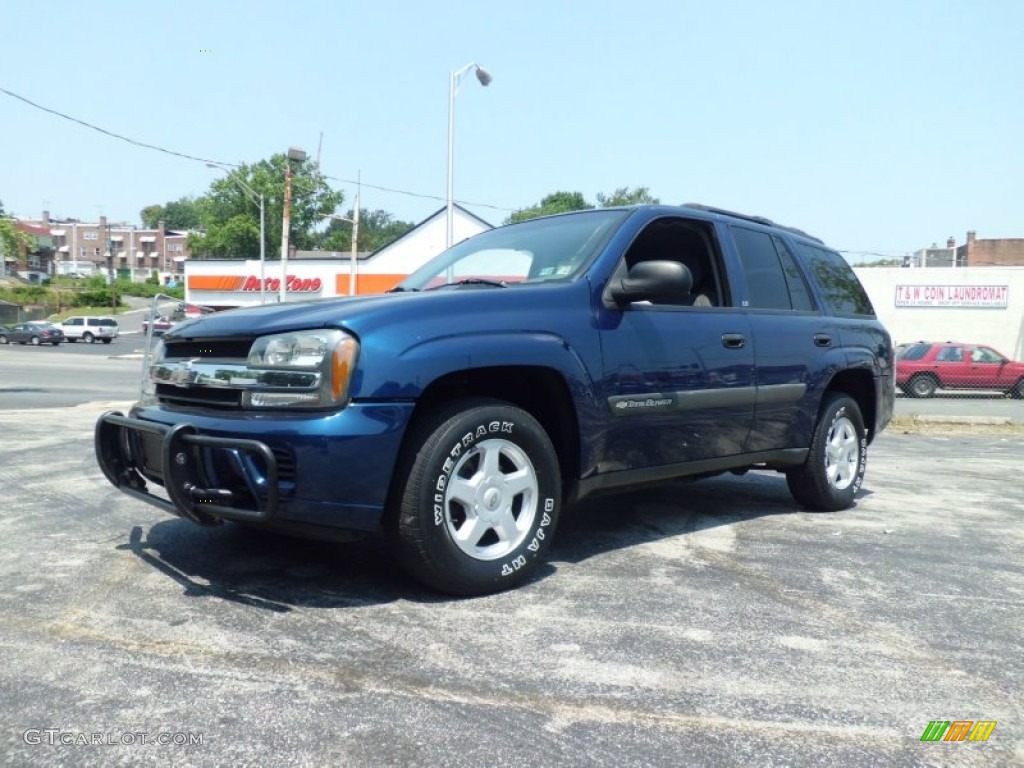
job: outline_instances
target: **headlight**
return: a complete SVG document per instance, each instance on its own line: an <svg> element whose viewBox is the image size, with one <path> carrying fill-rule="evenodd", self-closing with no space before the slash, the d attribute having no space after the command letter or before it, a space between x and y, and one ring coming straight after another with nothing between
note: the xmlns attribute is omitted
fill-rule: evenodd
<svg viewBox="0 0 1024 768"><path fill-rule="evenodd" d="M243 406L255 408L304 407L312 408L336 406L344 403L348 396L349 385L358 353L358 343L355 338L340 330L321 329L261 337L254 342L248 354L248 368L255 373L265 372L257 378L262 386L253 387L243 394Z"/></svg>

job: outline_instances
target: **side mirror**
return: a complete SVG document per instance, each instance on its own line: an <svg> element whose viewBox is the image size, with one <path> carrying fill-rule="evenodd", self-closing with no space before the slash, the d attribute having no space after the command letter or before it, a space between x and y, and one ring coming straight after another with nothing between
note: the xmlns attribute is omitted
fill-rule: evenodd
<svg viewBox="0 0 1024 768"><path fill-rule="evenodd" d="M669 303L685 301L690 295L693 279L690 270L678 261L664 261L644 261L633 266L625 277L618 281L618 285L613 285L610 292L612 298L619 306L638 301L664 302Z"/></svg>

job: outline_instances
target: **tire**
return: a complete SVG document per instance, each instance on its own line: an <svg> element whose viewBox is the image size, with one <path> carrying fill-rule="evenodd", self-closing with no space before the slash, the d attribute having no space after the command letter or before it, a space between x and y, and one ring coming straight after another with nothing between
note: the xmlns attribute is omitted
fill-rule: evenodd
<svg viewBox="0 0 1024 768"><path fill-rule="evenodd" d="M6 335L0 334L0 345L7 345L9 342L8 338Z"/></svg>
<svg viewBox="0 0 1024 768"><path fill-rule="evenodd" d="M1016 399L1024 399L1024 378L1021 378L1009 391L1010 396Z"/></svg>
<svg viewBox="0 0 1024 768"><path fill-rule="evenodd" d="M910 379L908 386L908 390L911 396L919 398L929 398L933 396L937 388L937 381L933 376L926 374L919 374Z"/></svg>
<svg viewBox="0 0 1024 768"><path fill-rule="evenodd" d="M557 456L547 433L530 414L503 401L476 398L453 401L414 427L397 468L386 525L394 554L406 570L418 580L440 591L464 596L490 594L520 585L537 570L554 536L561 505L561 483Z"/></svg>
<svg viewBox="0 0 1024 768"><path fill-rule="evenodd" d="M40 337L36 336L32 336L30 340L31 345L35 346L39 346L41 342L41 341Z"/></svg>
<svg viewBox="0 0 1024 768"><path fill-rule="evenodd" d="M110 344L112 340L113 339L107 338L103 338L102 341L105 344Z"/></svg>
<svg viewBox="0 0 1024 768"><path fill-rule="evenodd" d="M85 332L82 337L83 341L90 344L94 343L95 339L91 332Z"/></svg>
<svg viewBox="0 0 1024 768"><path fill-rule="evenodd" d="M818 511L836 511L846 509L853 505L855 497L862 485L866 469L867 453L867 436L859 406L851 397L839 392L826 396L811 442L808 455L803 466L787 471L787 483L794 498L806 508Z"/></svg>

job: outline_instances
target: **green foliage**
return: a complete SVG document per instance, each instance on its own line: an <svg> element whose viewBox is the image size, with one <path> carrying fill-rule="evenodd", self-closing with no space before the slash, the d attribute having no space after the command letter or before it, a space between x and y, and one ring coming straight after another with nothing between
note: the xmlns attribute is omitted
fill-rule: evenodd
<svg viewBox="0 0 1024 768"><path fill-rule="evenodd" d="M265 199L266 253L272 257L280 253L286 160L285 154L277 154L251 165L243 165L227 175L212 182L206 195L198 200L202 232L189 234L188 247L195 256L220 258L257 258L259 253L259 207L234 179L239 179L258 194L262 193ZM292 165L292 197L290 242L298 249L312 249L321 237L315 230L326 215L336 210L344 200L344 192L332 190L317 171L315 162L308 160Z"/></svg>
<svg viewBox="0 0 1024 768"><path fill-rule="evenodd" d="M163 220L167 229L193 230L201 227L201 214L199 201L190 197L183 197L175 201L171 201L162 206L156 204L147 206L140 211L140 217L145 228L152 229L157 228L159 221Z"/></svg>
<svg viewBox="0 0 1024 768"><path fill-rule="evenodd" d="M593 209L594 205L585 199L582 193L559 191L546 196L537 204L515 212L507 219L505 223L514 223L538 217L580 210Z"/></svg>
<svg viewBox="0 0 1024 768"><path fill-rule="evenodd" d="M633 189L626 187L618 188L609 195L597 194L598 205L602 207L627 206L641 204L660 204L660 199L651 195L648 187L637 187Z"/></svg>
<svg viewBox="0 0 1024 768"><path fill-rule="evenodd" d="M504 223L513 223L538 217L580 210L587 210L597 207L586 199L582 193L560 191L545 196L538 204L514 212ZM648 187L619 187L610 194L597 193L597 198L599 207L624 206L643 204L658 204L661 200L651 195Z"/></svg>
<svg viewBox="0 0 1024 768"><path fill-rule="evenodd" d="M413 222L397 220L393 214L380 209L371 211L360 207L360 217L357 249L362 252L373 252L395 241L415 227ZM331 219L326 231L321 234L320 249L324 251L350 252L351 248L351 240L353 228L352 223ZM354 211L350 209L345 215L348 219L353 219Z"/></svg>
<svg viewBox="0 0 1024 768"><path fill-rule="evenodd" d="M0 257L6 256L17 259L23 256L25 252L35 248L36 244L34 238L17 228L13 220L7 219L0 219Z"/></svg>

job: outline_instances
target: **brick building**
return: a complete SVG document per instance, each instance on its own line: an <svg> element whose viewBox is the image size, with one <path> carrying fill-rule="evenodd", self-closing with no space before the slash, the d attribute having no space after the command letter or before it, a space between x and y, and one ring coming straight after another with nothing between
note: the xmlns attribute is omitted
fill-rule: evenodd
<svg viewBox="0 0 1024 768"><path fill-rule="evenodd" d="M966 266L1024 266L1024 238L982 239L977 239L975 231L968 231L966 244L957 248L957 263Z"/></svg>
<svg viewBox="0 0 1024 768"><path fill-rule="evenodd" d="M111 222L101 215L99 222L84 222L73 219L53 220L48 211L44 211L39 220L18 221L18 227L36 237L46 239L51 252L47 258L36 261L44 273L52 275L82 275L105 274L113 268L121 278L141 282L156 273L163 281L183 279L185 262L189 255L186 242L188 232L167 230L162 220L155 229L144 229L122 223Z"/></svg>

